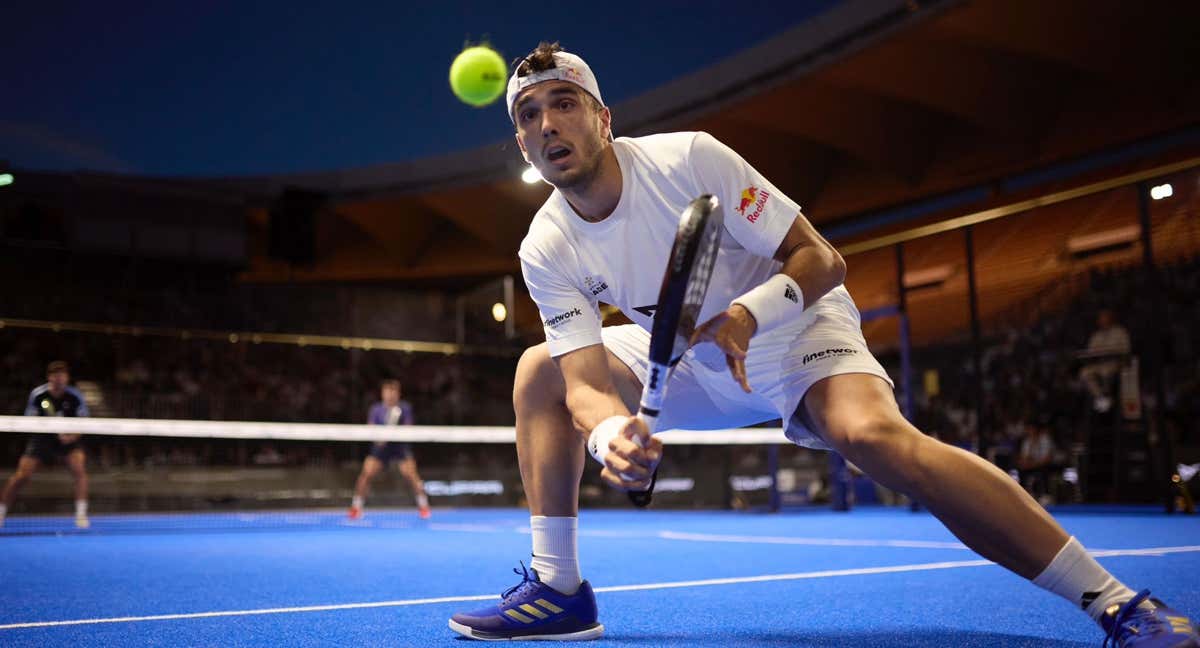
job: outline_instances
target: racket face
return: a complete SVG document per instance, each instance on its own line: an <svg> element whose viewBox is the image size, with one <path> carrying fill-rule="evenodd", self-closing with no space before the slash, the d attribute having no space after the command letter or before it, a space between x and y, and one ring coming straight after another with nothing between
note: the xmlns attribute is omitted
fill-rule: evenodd
<svg viewBox="0 0 1200 648"><path fill-rule="evenodd" d="M723 217L720 203L716 197L706 194L692 201L682 214L661 287L651 333L649 356L650 362L668 366L674 364L688 348L688 342L695 329L716 259L723 227Z"/></svg>

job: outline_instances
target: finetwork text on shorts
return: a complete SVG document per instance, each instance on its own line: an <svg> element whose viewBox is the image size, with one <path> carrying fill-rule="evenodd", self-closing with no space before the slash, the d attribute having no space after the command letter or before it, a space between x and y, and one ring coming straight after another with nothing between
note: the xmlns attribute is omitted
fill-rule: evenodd
<svg viewBox="0 0 1200 648"><path fill-rule="evenodd" d="M807 364L811 361L819 360L835 356L852 355L858 353L857 349L847 348L834 348L803 355L802 364Z"/></svg>

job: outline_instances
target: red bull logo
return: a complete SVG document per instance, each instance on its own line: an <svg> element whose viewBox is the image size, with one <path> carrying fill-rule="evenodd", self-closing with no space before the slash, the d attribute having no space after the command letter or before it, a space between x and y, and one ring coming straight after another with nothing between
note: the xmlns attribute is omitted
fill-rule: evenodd
<svg viewBox="0 0 1200 648"><path fill-rule="evenodd" d="M745 216L746 209L750 207L755 201L757 191L756 187L751 186L745 189L741 193L740 202L737 211Z"/></svg>
<svg viewBox="0 0 1200 648"><path fill-rule="evenodd" d="M568 66L563 68L563 74L566 79L581 85L583 84L583 76L576 68Z"/></svg>
<svg viewBox="0 0 1200 648"><path fill-rule="evenodd" d="M741 192L740 199L737 211L743 215L749 222L754 223L760 216L770 196L769 192L753 186L749 186ZM753 211L748 213L748 210L753 206Z"/></svg>

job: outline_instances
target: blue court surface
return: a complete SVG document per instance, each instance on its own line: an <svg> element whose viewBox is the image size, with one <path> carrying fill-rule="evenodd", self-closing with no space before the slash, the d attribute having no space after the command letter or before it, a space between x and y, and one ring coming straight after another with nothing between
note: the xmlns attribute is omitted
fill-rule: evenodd
<svg viewBox="0 0 1200 648"><path fill-rule="evenodd" d="M445 626L453 611L479 606L519 580L509 571L530 553L527 512L516 510L440 510L426 523L407 510L371 515L359 523L342 523L340 514L276 519L273 526L256 525L254 516L152 518L95 517L93 530L75 533L65 519L26 521L25 532L0 536L0 646L469 646ZM889 507L842 513L811 511L775 515L727 512L584 511L580 543L584 574L597 588L605 643L633 646L1099 646L1103 638L1094 623L1073 606L965 550L932 516ZM1194 617L1200 613L1200 520L1195 516L1168 516L1145 509L1059 511L1059 519L1119 578L1137 589L1144 587Z"/></svg>

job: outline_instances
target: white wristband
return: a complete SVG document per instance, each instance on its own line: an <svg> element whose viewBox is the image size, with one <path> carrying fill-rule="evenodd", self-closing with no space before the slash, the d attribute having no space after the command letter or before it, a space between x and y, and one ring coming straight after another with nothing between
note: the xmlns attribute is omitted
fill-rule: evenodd
<svg viewBox="0 0 1200 648"><path fill-rule="evenodd" d="M757 326L756 333L761 333L800 316L805 307L803 293L795 281L788 275L779 273L732 301L732 304L739 304L746 308L756 320Z"/></svg>
<svg viewBox="0 0 1200 648"><path fill-rule="evenodd" d="M609 444L620 432L629 417L616 415L604 420L592 430L587 443L587 448L590 455L603 466L605 463L605 458L609 450Z"/></svg>

